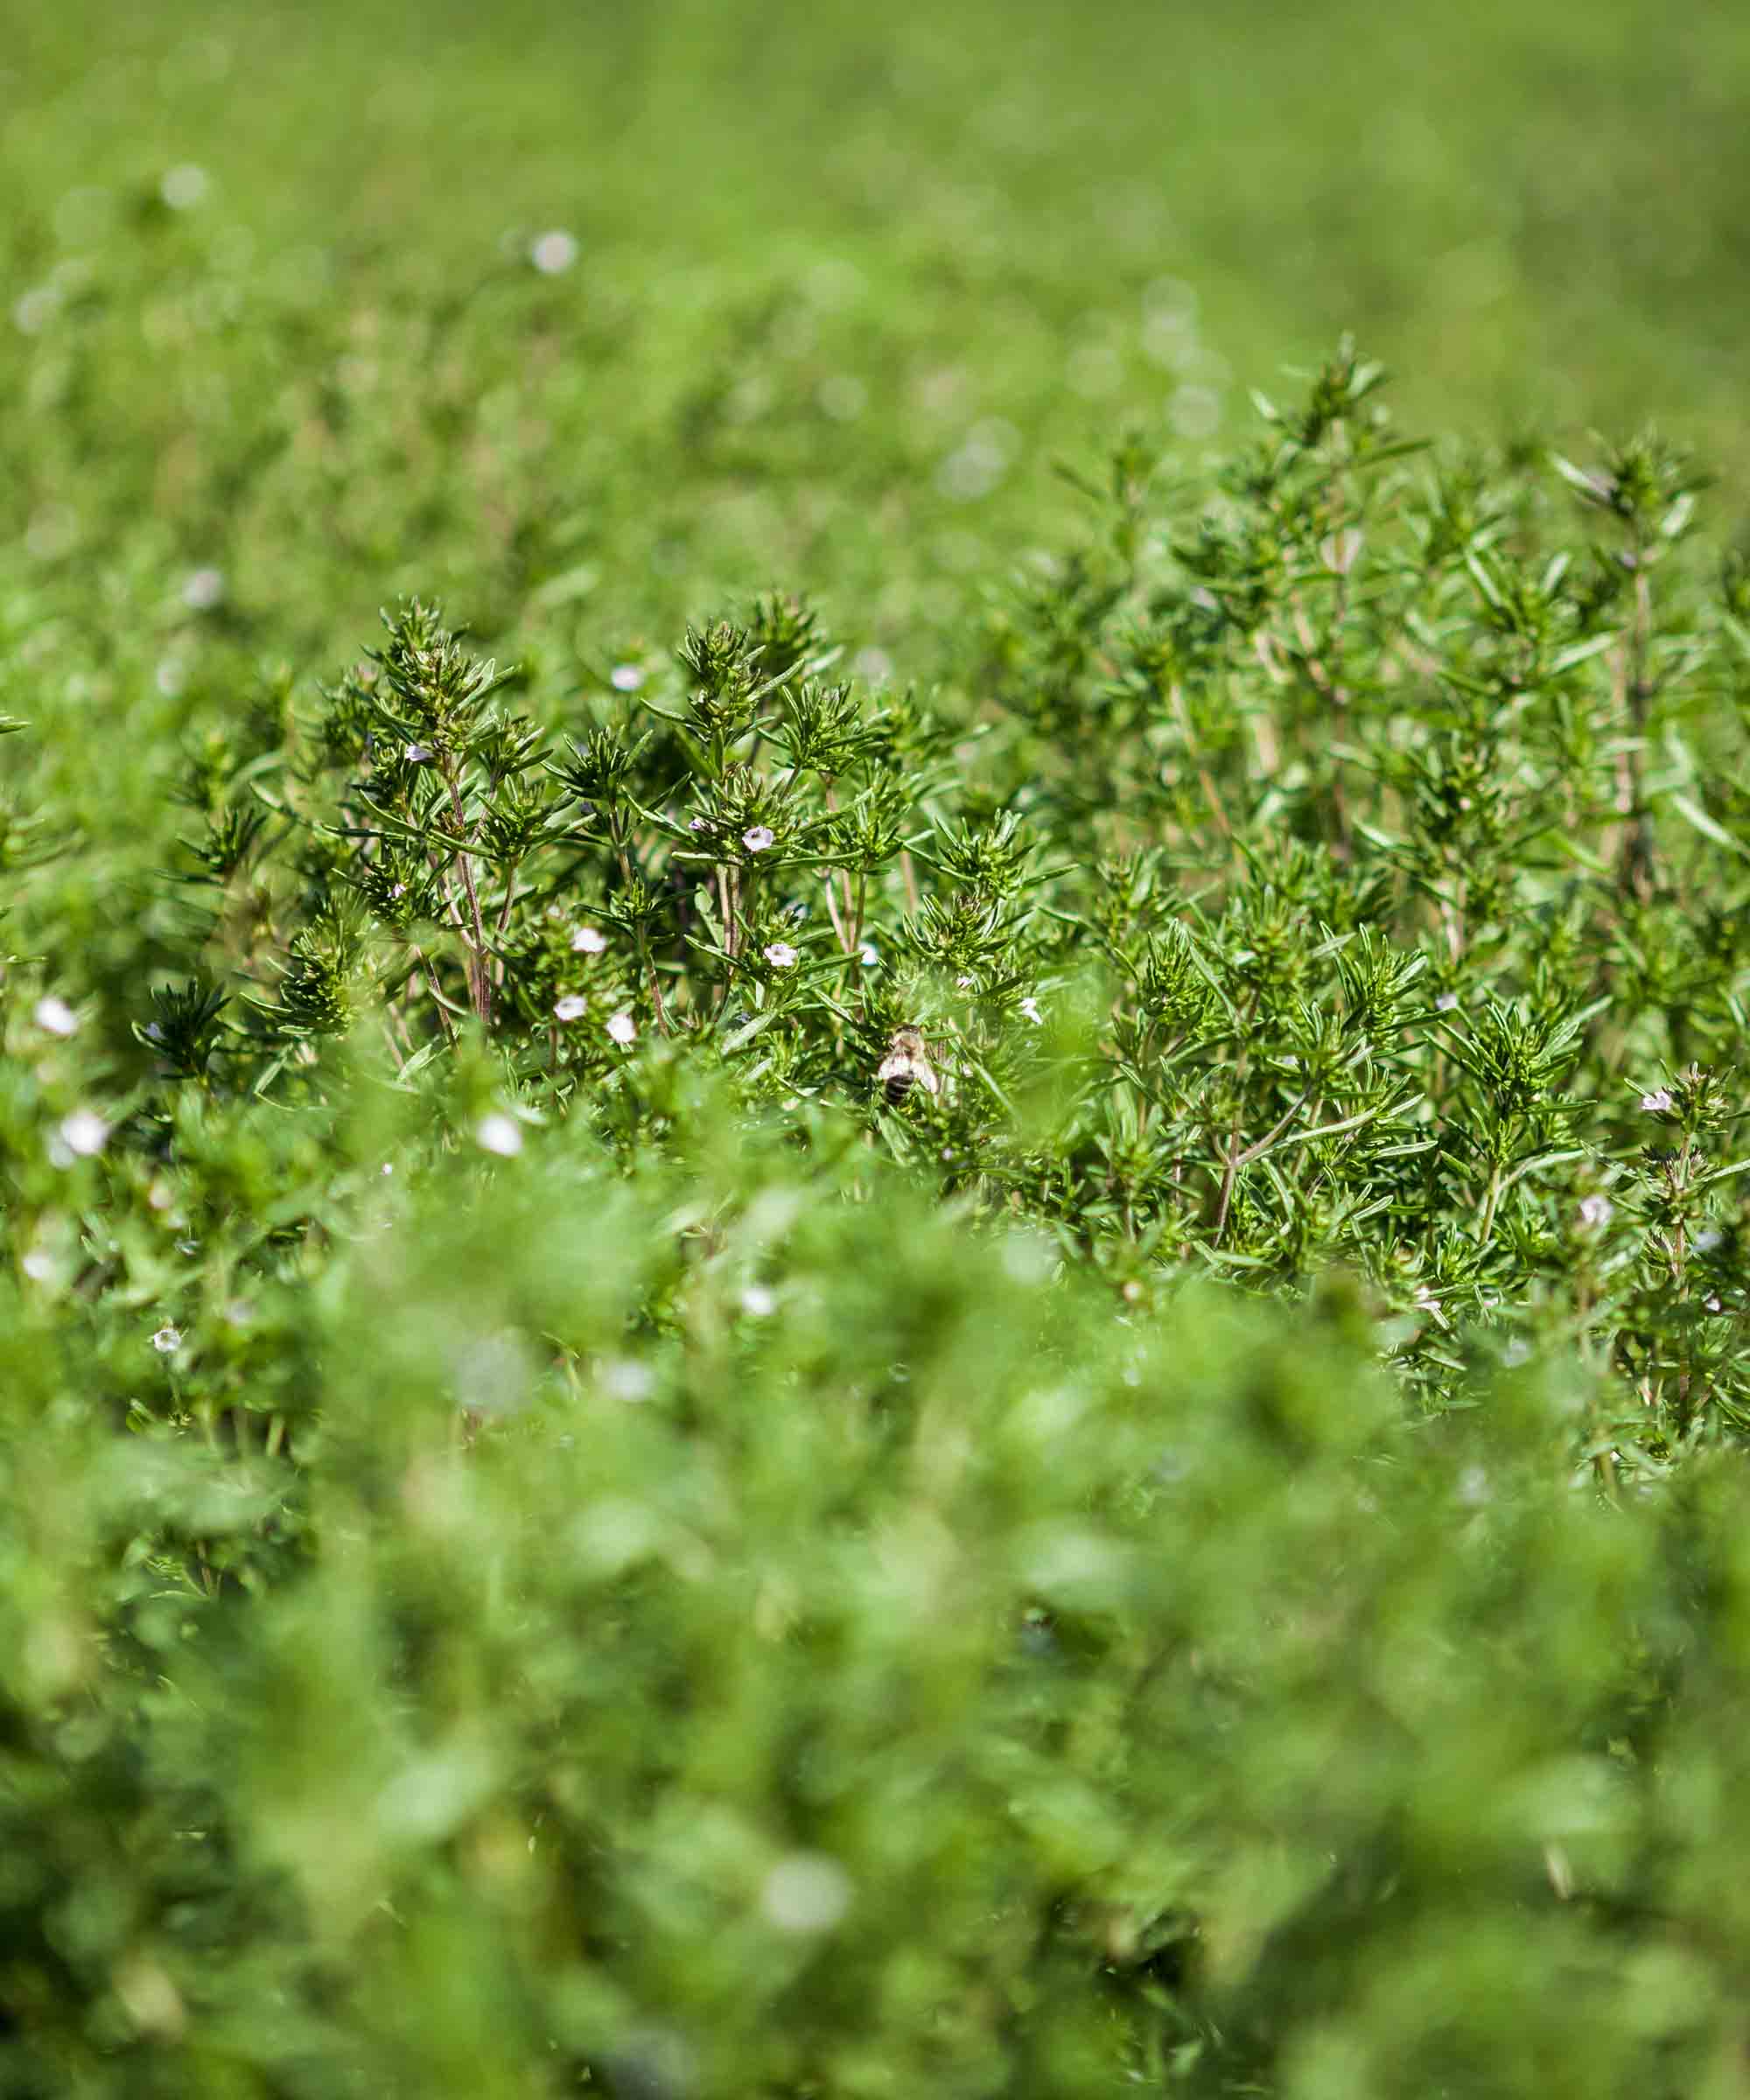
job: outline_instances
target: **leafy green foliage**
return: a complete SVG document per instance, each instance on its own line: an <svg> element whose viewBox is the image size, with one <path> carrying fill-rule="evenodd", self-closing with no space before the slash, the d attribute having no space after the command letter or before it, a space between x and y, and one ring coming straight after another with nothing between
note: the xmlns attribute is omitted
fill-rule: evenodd
<svg viewBox="0 0 1750 2100"><path fill-rule="evenodd" d="M387 612L384 640L327 680L268 674L247 705L194 697L136 921L76 945L108 853L61 810L33 728L6 745L18 823L0 1005L0 2076L14 2093L962 2093L1734 2092L1742 1873L1729 1824L1745 1696L1744 907L1742 578L1705 544L1692 468L1651 439L1584 466L1431 451L1396 434L1376 368L1346 346L1207 482L1125 444L1082 487L1088 528L990 591L970 678L926 694L855 671L816 608L774 592L579 683L548 661L491 662L424 600Z"/></svg>

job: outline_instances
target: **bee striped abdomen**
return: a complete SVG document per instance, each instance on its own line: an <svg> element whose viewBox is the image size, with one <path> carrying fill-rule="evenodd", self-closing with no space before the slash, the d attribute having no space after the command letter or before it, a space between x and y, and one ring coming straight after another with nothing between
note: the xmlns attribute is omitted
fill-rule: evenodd
<svg viewBox="0 0 1750 2100"><path fill-rule="evenodd" d="M916 1087L921 1087L933 1096L939 1093L939 1081L927 1054L921 1032L914 1027L902 1027L895 1032L876 1075L888 1102L897 1106Z"/></svg>

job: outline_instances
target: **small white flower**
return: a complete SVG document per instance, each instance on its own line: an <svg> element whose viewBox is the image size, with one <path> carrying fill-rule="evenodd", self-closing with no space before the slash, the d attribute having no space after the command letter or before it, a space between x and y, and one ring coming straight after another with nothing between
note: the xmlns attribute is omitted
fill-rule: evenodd
<svg viewBox="0 0 1750 2100"><path fill-rule="evenodd" d="M143 1032L146 1039L155 1043L162 1043L164 1040L164 1030L160 1023L155 1020L145 1026Z"/></svg>
<svg viewBox="0 0 1750 2100"><path fill-rule="evenodd" d="M1578 1207L1578 1214L1581 1222L1589 1228L1600 1228L1607 1223L1613 1214L1613 1206L1608 1199L1601 1194L1591 1194L1582 1199Z"/></svg>
<svg viewBox="0 0 1750 2100"><path fill-rule="evenodd" d="M765 1284L752 1284L745 1288L740 1295L740 1305L743 1311L752 1318L768 1318L776 1308L775 1294Z"/></svg>
<svg viewBox="0 0 1750 2100"><path fill-rule="evenodd" d="M110 1125L103 1116L89 1108L81 1108L69 1114L60 1125L59 1137L68 1152L78 1157L94 1157L103 1151L110 1133Z"/></svg>
<svg viewBox="0 0 1750 2100"><path fill-rule="evenodd" d="M594 927L580 927L574 932L570 944L572 952L583 954L599 954L605 951L608 944L606 937Z"/></svg>
<svg viewBox="0 0 1750 2100"><path fill-rule="evenodd" d="M610 682L615 690L624 692L632 692L640 690L645 682L647 675L642 667L633 663L622 663L614 666L610 672Z"/></svg>
<svg viewBox="0 0 1750 2100"><path fill-rule="evenodd" d="M514 1157L522 1151L523 1140L521 1127L513 1117L502 1112L495 1112L484 1116L475 1127L475 1140L481 1149L501 1157Z"/></svg>
<svg viewBox="0 0 1750 2100"><path fill-rule="evenodd" d="M762 951L765 959L774 969L787 970L794 967L799 959L798 951L790 944L781 942L775 942L766 945Z"/></svg>
<svg viewBox="0 0 1750 2100"><path fill-rule="evenodd" d="M742 843L749 852L759 852L769 849L775 842L775 835L770 828L763 825L755 825L746 830L742 836Z"/></svg>
<svg viewBox="0 0 1750 2100"><path fill-rule="evenodd" d="M182 1339L181 1334L173 1325L166 1324L151 1335L151 1345L161 1354L169 1354L173 1353L181 1346Z"/></svg>
<svg viewBox="0 0 1750 2100"><path fill-rule="evenodd" d="M77 1032L80 1024L78 1016L68 1004L57 996L48 995L39 1001L34 1010L33 1018L38 1027L58 1037L67 1038Z"/></svg>
<svg viewBox="0 0 1750 2100"><path fill-rule="evenodd" d="M1692 1244L1698 1252L1710 1252L1722 1244L1723 1235L1719 1228L1713 1227L1704 1227L1695 1234Z"/></svg>
<svg viewBox="0 0 1750 2100"><path fill-rule="evenodd" d="M1673 1108L1673 1098L1669 1089L1662 1088L1641 1096L1639 1105L1642 1111L1654 1114L1669 1112Z"/></svg>
<svg viewBox="0 0 1750 2100"><path fill-rule="evenodd" d="M403 756L408 763L415 765L429 763L433 755L430 747L419 743L410 743L404 746Z"/></svg>
<svg viewBox="0 0 1750 2100"><path fill-rule="evenodd" d="M1025 1018L1034 1026L1043 1026L1043 1018L1035 997L1029 996L1018 1001L1018 1010Z"/></svg>
<svg viewBox="0 0 1750 2100"><path fill-rule="evenodd" d="M159 197L166 206L178 212L192 208L203 200L209 188L209 179L205 171L194 164L180 164L166 170L159 184Z"/></svg>
<svg viewBox="0 0 1750 2100"><path fill-rule="evenodd" d="M612 1040L623 1046L630 1046L636 1039L636 1026L631 1013L622 1010L611 1017L606 1024L606 1030Z"/></svg>
<svg viewBox="0 0 1750 2100"><path fill-rule="evenodd" d="M21 1258L20 1267L26 1277L36 1283L47 1284L55 1275L55 1264L51 1256L42 1249L33 1249Z"/></svg>
<svg viewBox="0 0 1750 2100"><path fill-rule="evenodd" d="M206 566L192 571L184 584L181 595L184 604L191 610L203 612L214 610L222 602L225 595L225 577L218 567Z"/></svg>
<svg viewBox="0 0 1750 2100"><path fill-rule="evenodd" d="M970 974L962 973L956 976L956 988L965 991L975 989L976 980Z"/></svg>
<svg viewBox="0 0 1750 2100"><path fill-rule="evenodd" d="M404 883L398 881L391 886L389 895L392 900L398 900L406 895L406 886Z"/></svg>
<svg viewBox="0 0 1750 2100"><path fill-rule="evenodd" d="M553 1010L556 1018L562 1022L570 1022L580 1018L586 1010L587 1002L581 994L565 994L556 1000Z"/></svg>
<svg viewBox="0 0 1750 2100"><path fill-rule="evenodd" d="M1458 995L1451 990L1438 994L1435 1001L1436 1010L1444 1012L1456 1010L1460 1004Z"/></svg>
<svg viewBox="0 0 1750 2100"><path fill-rule="evenodd" d="M604 1364L600 1375L602 1386L610 1396L629 1404L640 1404L648 1399L654 1387L654 1375L647 1365L635 1360L620 1359Z"/></svg>
<svg viewBox="0 0 1750 2100"><path fill-rule="evenodd" d="M1723 1309L1722 1300L1718 1294L1711 1294L1704 1299L1704 1310L1713 1313L1719 1313Z"/></svg>
<svg viewBox="0 0 1750 2100"><path fill-rule="evenodd" d="M879 953L872 944L865 943L860 948L858 957L860 963L866 968L872 968L878 966L880 961Z"/></svg>
<svg viewBox="0 0 1750 2100"><path fill-rule="evenodd" d="M572 267L578 259L579 249L576 237L562 228L545 231L536 238L529 248L529 259L538 272L547 275L559 275Z"/></svg>
<svg viewBox="0 0 1750 2100"><path fill-rule="evenodd" d="M760 1895L760 1908L768 1922L786 1934L809 1935L830 1930L840 1922L850 1906L854 1891L850 1878L837 1860L822 1853L797 1852L780 1860L765 1878Z"/></svg>

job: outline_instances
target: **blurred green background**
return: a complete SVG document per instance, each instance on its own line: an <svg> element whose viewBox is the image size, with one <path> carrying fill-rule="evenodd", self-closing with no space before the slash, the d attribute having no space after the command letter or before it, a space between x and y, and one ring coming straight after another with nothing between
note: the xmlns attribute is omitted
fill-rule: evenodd
<svg viewBox="0 0 1750 2100"><path fill-rule="evenodd" d="M1138 421L1193 455L1247 427L1247 388L1320 356L1345 326L1396 372L1404 420L1494 441L1533 429L1572 443L1656 419L1732 471L1746 462L1742 348L1750 327L1749 9L1595 0L1386 9L1360 4L890 4L375 6L16 5L0 52L0 257L11 324L0 332L0 380L30 412L7 420L0 519L42 570L173 559L222 565L246 636L295 651L348 646L396 589L438 588L486 631L518 625L532 597L588 607L594 629L638 629L772 579L822 592L842 626L919 653L958 617L984 559L1051 536L1070 500L1047 471Z"/></svg>

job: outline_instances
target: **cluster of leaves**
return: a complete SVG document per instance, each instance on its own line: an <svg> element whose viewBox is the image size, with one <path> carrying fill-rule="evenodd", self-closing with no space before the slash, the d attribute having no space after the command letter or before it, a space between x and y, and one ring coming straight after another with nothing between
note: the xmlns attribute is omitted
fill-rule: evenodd
<svg viewBox="0 0 1750 2100"><path fill-rule="evenodd" d="M504 2092L1083 2095L1115 2081L1195 2094L1741 2093L1743 1858L1732 1829L1749 1642L1741 1048L1750 960L1750 584L1697 536L1697 476L1652 438L1580 466L1436 457L1393 434L1373 368L1346 348L1211 486L1168 481L1137 445L1114 456L1083 544L998 586L962 675L931 694L868 689L804 603L778 595L569 684L482 660L424 603L311 700L287 677L206 721L181 759L177 866L90 977L38 934L91 907L53 857L83 850L53 802L21 792L0 840L0 2089L24 2095Z"/></svg>
<svg viewBox="0 0 1750 2100"><path fill-rule="evenodd" d="M1616 1373L1593 1437L1601 1465L1649 1464L1748 1419L1735 1069L1750 987L1750 788L1743 772L1750 581L1690 543L1699 480L1681 455L1647 438L1589 467L1438 461L1397 438L1377 397L1381 372L1346 347L1292 408L1260 401L1266 434L1208 490L1163 488L1134 444L1115 456L1089 542L998 595L965 692L878 694L844 677L812 611L778 594L687 635L670 666L628 662L550 724L509 706L517 676L480 661L423 604L390 616L387 644L340 679L290 747L200 752L188 793L206 812L193 870L220 887L203 968L248 1003L231 1021L201 984L162 1004L153 1026L172 1069L322 1098L320 1044L368 1024L409 1079L471 1031L497 1055L508 1099L648 1140L635 1046L654 1040L735 1070L742 1101L790 1117L833 1103L944 1191L972 1191L983 1214L1040 1221L1134 1295L1211 1265L1257 1286L1293 1288L1334 1263L1365 1277L1404 1373L1435 1404L1460 1399L1480 1360L1530 1346L1573 1348ZM876 1081L896 1035L912 1030L926 1078L896 1108Z"/></svg>

